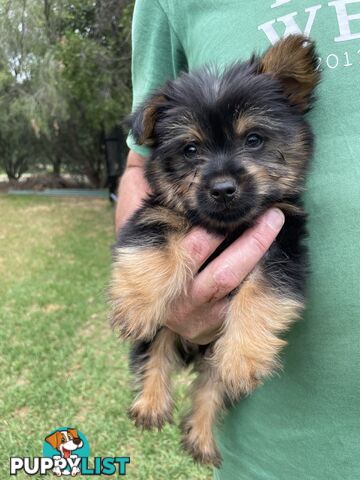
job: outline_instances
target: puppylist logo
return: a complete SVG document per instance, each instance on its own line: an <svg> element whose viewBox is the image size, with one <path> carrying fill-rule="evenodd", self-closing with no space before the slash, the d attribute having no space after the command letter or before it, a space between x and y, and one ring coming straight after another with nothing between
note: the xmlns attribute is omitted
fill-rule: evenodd
<svg viewBox="0 0 360 480"><path fill-rule="evenodd" d="M43 445L43 457L12 457L10 460L10 475L16 475L21 471L30 476L35 475L45 475L50 472L57 476L70 476L74 477L78 475L108 476L117 475L126 476L126 467L130 462L130 457L94 457L92 461L89 461L90 449L89 444L84 434L78 430L70 427L63 427L52 431L44 440Z"/></svg>

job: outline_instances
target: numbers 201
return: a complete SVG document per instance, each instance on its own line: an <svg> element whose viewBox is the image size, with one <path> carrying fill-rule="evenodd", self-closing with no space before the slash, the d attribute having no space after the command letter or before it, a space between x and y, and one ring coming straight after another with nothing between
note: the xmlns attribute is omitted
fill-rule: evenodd
<svg viewBox="0 0 360 480"><path fill-rule="evenodd" d="M326 58L318 57L318 69L321 71L326 67L332 70L341 67L350 67L354 65L359 63L360 49L356 53L345 51L342 55L338 55L333 53L329 54Z"/></svg>

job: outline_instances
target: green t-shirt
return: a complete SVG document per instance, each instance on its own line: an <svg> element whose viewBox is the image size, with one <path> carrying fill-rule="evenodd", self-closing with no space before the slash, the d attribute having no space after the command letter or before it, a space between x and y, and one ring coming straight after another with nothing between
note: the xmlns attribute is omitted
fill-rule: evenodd
<svg viewBox="0 0 360 480"><path fill-rule="evenodd" d="M318 101L309 116L317 137L315 155L305 200L310 217L309 221L311 264L307 310L303 318L288 333L288 345L283 354L284 370L230 410L217 434L223 458L223 467L215 472L216 479L237 480L360 480L360 264L359 256L360 228L360 0L312 1L302 0L140 0L136 3L133 28L133 72L134 106L168 78L174 78L183 70L190 70L210 61L223 65L241 59L247 59L252 52L262 52L285 34L305 32L316 40L323 70L323 80L318 90ZM130 137L127 144L134 150L145 155L146 151L132 142Z"/></svg>

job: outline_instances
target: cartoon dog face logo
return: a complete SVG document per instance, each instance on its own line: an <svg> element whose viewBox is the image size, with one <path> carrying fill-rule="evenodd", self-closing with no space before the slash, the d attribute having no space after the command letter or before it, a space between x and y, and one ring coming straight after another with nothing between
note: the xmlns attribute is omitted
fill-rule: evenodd
<svg viewBox="0 0 360 480"><path fill-rule="evenodd" d="M76 429L72 429L57 431L45 438L45 441L49 443L52 447L60 452L62 457L69 458L73 454L74 450L81 448L83 446L83 442L80 438Z"/></svg>
<svg viewBox="0 0 360 480"><path fill-rule="evenodd" d="M53 456L53 459L58 459L62 458L75 460L79 457L73 453L74 451L83 447L83 442L79 436L77 429L62 429L64 430L59 430L46 437L45 441L51 445L54 449L59 451L61 455L57 456ZM68 475L75 476L81 471L77 465L69 469L63 470L58 465L53 469L53 473L59 477L63 475Z"/></svg>

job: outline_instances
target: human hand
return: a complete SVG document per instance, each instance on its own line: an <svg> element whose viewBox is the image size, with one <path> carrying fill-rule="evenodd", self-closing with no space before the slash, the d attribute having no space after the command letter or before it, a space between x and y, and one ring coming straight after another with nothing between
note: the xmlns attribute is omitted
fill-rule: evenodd
<svg viewBox="0 0 360 480"><path fill-rule="evenodd" d="M204 345L214 340L224 320L229 300L226 296L237 287L253 269L269 248L282 228L285 218L283 213L278 209L270 209L259 218L255 226L249 229L216 258L203 270L195 276L186 296L178 299L166 324L168 328L191 342ZM185 250L194 261L195 267L197 271L222 242L225 238L212 235L200 228L193 228L185 238L183 245Z"/></svg>

